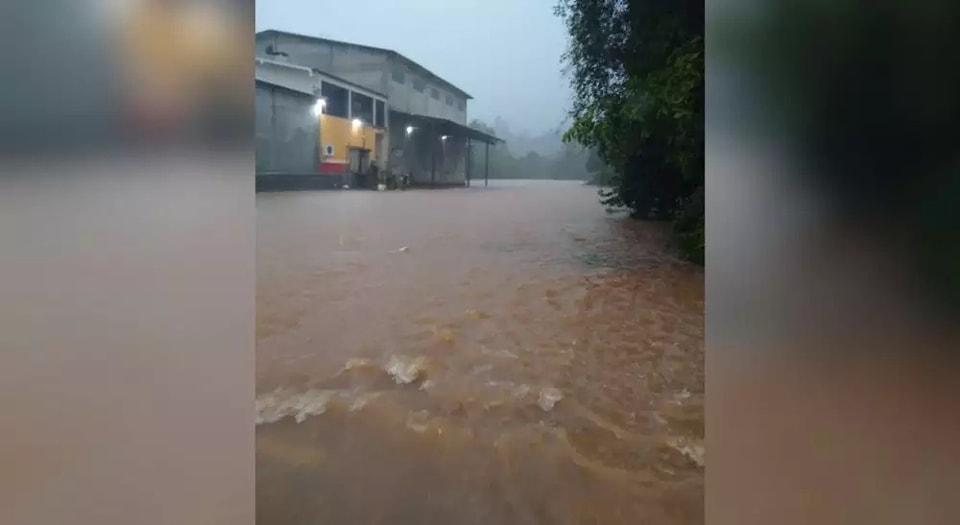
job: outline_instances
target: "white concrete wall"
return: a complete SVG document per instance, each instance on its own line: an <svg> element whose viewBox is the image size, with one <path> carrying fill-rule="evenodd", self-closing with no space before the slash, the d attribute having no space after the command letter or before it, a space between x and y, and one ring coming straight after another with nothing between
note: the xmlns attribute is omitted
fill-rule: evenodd
<svg viewBox="0 0 960 525"><path fill-rule="evenodd" d="M443 84L431 79L420 70L409 66L405 61L394 58L388 65L387 77L388 85L386 93L389 98L391 107L398 111L447 119L466 126L467 114L466 116L467 99L451 90ZM424 81L426 86L422 92L418 91L413 87L416 79ZM404 82L399 84L393 77L393 71L403 72ZM431 95L431 88L438 91L439 99L434 99ZM447 106L445 98L449 95L452 99L452 104ZM462 104L464 109L459 109L458 102Z"/></svg>
<svg viewBox="0 0 960 525"><path fill-rule="evenodd" d="M258 36L256 40L256 57L284 61L318 69L376 92L385 94L388 79L387 57L385 53L350 46L334 45L305 38L281 34ZM267 46L272 44L277 51L287 53L289 57L268 56L265 51Z"/></svg>
<svg viewBox="0 0 960 525"><path fill-rule="evenodd" d="M284 90L257 84L255 104L256 134L256 173L311 174L316 172L317 123L312 111L314 100L307 96L294 95Z"/></svg>
<svg viewBox="0 0 960 525"><path fill-rule="evenodd" d="M447 119L462 125L467 125L467 99L451 90L442 83L432 79L418 68L412 67L405 61L387 53L350 46L324 43L305 38L280 34L267 34L256 38L256 57L289 62L321 70L387 96L389 105L397 111L424 115ZM265 54L266 47L273 44L278 51L286 52L290 57L272 57ZM392 79L394 68L404 72L405 81L401 84ZM425 80L425 88L422 93L414 89L414 78ZM431 98L431 88L438 90L439 99ZM446 95L452 96L452 105L446 105Z"/></svg>

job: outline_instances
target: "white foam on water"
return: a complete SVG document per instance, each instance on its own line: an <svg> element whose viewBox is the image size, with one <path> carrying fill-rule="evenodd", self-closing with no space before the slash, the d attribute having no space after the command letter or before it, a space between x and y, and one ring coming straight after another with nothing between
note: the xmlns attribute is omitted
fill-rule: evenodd
<svg viewBox="0 0 960 525"><path fill-rule="evenodd" d="M683 401L691 397L691 393L685 388L680 392L674 395L674 399L677 404L682 404L682 400Z"/></svg>
<svg viewBox="0 0 960 525"><path fill-rule="evenodd" d="M406 426L417 433L425 433L428 428L428 424L430 417L429 411L424 410L420 410L409 413L406 422Z"/></svg>
<svg viewBox="0 0 960 525"><path fill-rule="evenodd" d="M484 365L481 365L474 368L470 373L474 375L478 375L486 373L492 371L494 367L492 364L488 364Z"/></svg>
<svg viewBox="0 0 960 525"><path fill-rule="evenodd" d="M485 355L501 358L508 359L518 359L518 356L514 353L504 349L490 350L482 347L481 352Z"/></svg>
<svg viewBox="0 0 960 525"><path fill-rule="evenodd" d="M361 368L371 366L374 364L372 360L364 358L350 358L343 367L343 371L348 371L352 370L356 368Z"/></svg>
<svg viewBox="0 0 960 525"><path fill-rule="evenodd" d="M686 438L680 437L668 439L667 444L690 459L700 467L703 467L705 463L705 449L702 444Z"/></svg>
<svg viewBox="0 0 960 525"><path fill-rule="evenodd" d="M425 372L427 361L424 356L413 358L406 356L398 355L400 356L392 356L385 367L385 371L392 376L397 384L409 384L417 380Z"/></svg>
<svg viewBox="0 0 960 525"><path fill-rule="evenodd" d="M549 411L553 409L557 402L563 399L563 394L559 389L552 387L546 387L541 389L538 400L538 404L542 410Z"/></svg>
<svg viewBox="0 0 960 525"><path fill-rule="evenodd" d="M368 392L370 393L365 393L358 396L354 399L349 409L350 412L356 412L361 410L365 407L372 401L376 399L382 395L382 392Z"/></svg>
<svg viewBox="0 0 960 525"><path fill-rule="evenodd" d="M517 398L523 398L527 396L531 390L529 386L525 384L521 384L513 389L513 395Z"/></svg>
<svg viewBox="0 0 960 525"><path fill-rule="evenodd" d="M516 398L518 399L526 397L529 393L531 389L527 384L518 384L512 381L500 381L492 380L487 382L487 386L498 389L507 390Z"/></svg>
<svg viewBox="0 0 960 525"><path fill-rule="evenodd" d="M297 423L301 423L308 417L323 414L326 410L329 402L336 393L332 390L316 390L312 389L298 394L291 393L283 389L278 389L273 392L260 396L256 400L256 425L275 423L289 416L293 416Z"/></svg>

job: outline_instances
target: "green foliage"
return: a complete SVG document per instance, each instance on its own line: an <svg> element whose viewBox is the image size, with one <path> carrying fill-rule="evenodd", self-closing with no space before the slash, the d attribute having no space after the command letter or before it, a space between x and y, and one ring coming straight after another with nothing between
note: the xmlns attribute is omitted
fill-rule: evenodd
<svg viewBox="0 0 960 525"><path fill-rule="evenodd" d="M636 217L674 220L682 255L692 260L703 262L704 91L703 3L686 0L560 0L555 12L565 20L571 39L565 59L569 66L576 96L572 112L573 122L563 139L595 149L601 160L613 170L612 176L608 176L609 189L600 192L603 205L629 207Z"/></svg>
<svg viewBox="0 0 960 525"><path fill-rule="evenodd" d="M587 170L590 174L589 184L604 187L611 187L614 183L616 172L599 157L595 150L591 150L586 166Z"/></svg>
<svg viewBox="0 0 960 525"><path fill-rule="evenodd" d="M702 265L705 261L705 224L703 211L704 207L704 189L702 185L691 197L688 205L682 208L674 220L674 230L677 237L679 250L688 260Z"/></svg>

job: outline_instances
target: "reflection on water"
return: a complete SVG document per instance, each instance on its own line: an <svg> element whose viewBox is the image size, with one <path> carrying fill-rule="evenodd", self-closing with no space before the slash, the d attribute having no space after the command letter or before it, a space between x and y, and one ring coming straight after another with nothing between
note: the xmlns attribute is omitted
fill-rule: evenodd
<svg viewBox="0 0 960 525"><path fill-rule="evenodd" d="M307 192L258 195L257 402L257 515L260 524L345 523L701 523L703 519L703 271L675 259L665 247L664 225L640 223L603 211L592 188L565 182L498 182L489 189L395 192Z"/></svg>

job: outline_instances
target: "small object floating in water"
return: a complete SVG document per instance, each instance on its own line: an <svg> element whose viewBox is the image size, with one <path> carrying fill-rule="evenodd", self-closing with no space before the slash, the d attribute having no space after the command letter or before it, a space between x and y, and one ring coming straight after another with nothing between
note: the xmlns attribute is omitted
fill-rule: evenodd
<svg viewBox="0 0 960 525"><path fill-rule="evenodd" d="M409 251L409 247L405 246L402 247L396 250L394 250L390 253L406 253Z"/></svg>
<svg viewBox="0 0 960 525"><path fill-rule="evenodd" d="M542 388L539 395L538 404L543 411L550 411L556 404L556 403L563 399L563 394L559 389L552 387Z"/></svg>

